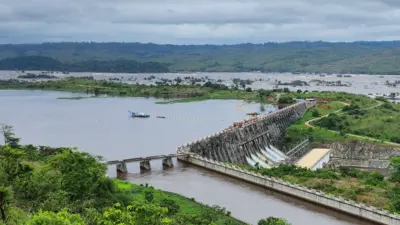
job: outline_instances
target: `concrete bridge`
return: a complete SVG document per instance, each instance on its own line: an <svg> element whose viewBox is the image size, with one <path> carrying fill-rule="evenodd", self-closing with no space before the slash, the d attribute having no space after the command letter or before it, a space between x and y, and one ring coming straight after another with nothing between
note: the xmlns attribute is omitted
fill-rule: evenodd
<svg viewBox="0 0 400 225"><path fill-rule="evenodd" d="M254 119L238 127L229 128L193 142L179 147L176 154L151 156L125 159L121 160L108 161L107 165L116 165L117 169L117 173L128 173L126 163L140 162L140 171L146 171L151 170L150 160L162 159L162 163L163 167L173 167L172 158L176 157L180 159L183 159L190 154L194 154L203 157L222 162L248 164L249 161L265 165L271 167L288 157L274 146L280 146L287 127L303 116L306 110L316 103L304 103L298 103L271 113ZM304 150L304 145L300 147Z"/></svg>
<svg viewBox="0 0 400 225"><path fill-rule="evenodd" d="M151 170L150 160L155 160L162 159L162 164L164 168L171 168L173 167L173 163L172 158L183 157L187 156L189 154L187 153L175 153L177 154L159 155L152 156L146 157L141 157L131 158L120 160L107 161L107 165L116 165L116 166L117 173L124 173L122 174L128 173L128 170L126 164L128 163L139 162L140 164L140 170L144 172L144 171L148 171Z"/></svg>
<svg viewBox="0 0 400 225"><path fill-rule="evenodd" d="M117 165L117 173L127 173L126 163L135 162L140 162L140 166L141 170L150 170L150 160L161 159L164 167L173 167L172 158L176 156L180 160L217 172L252 183L302 199L377 223L382 224L387 224L400 225L400 217L385 211L344 199L336 198L316 190L303 187L285 182L275 178L266 177L254 172L250 172L222 162L241 163L246 165L248 159L258 155L258 160L272 154L284 158L290 155L299 157L307 152L308 141L306 140L290 150L284 156L275 146L280 146L287 127L303 116L306 110L316 103L298 103L274 112L247 123L243 126L239 127L230 128L179 147L176 154L134 158L106 162L109 165ZM387 154L383 155L380 151L372 152L369 151L364 154L356 156L361 160L368 159L373 155L379 154L380 158L387 157ZM338 158L346 158L354 152L348 152L337 147L335 153L341 157ZM256 161L260 164L268 164L268 162Z"/></svg>

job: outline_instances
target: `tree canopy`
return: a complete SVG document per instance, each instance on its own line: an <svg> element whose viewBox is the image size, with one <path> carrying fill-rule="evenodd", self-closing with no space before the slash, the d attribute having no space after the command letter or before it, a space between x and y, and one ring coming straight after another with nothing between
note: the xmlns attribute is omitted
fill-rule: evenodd
<svg viewBox="0 0 400 225"><path fill-rule="evenodd" d="M176 194L163 192L147 185L137 185L114 179L109 178L105 175L107 171L106 165L101 162L101 158L75 149L64 148L38 147L30 145L20 145L14 134L11 126L3 126L2 135L8 139L17 141L12 143L6 141L5 145L0 145L0 224L13 225L25 224L30 225L228 225L244 225L244 223L230 217L230 213L223 208L216 206L206 206Z"/></svg>
<svg viewBox="0 0 400 225"><path fill-rule="evenodd" d="M76 72L104 72L137 73L149 73L170 72L166 65L158 62L140 62L133 60L120 59L114 60L88 60L76 62L63 63L56 59L49 57L37 55L38 56L22 56L11 58L7 58L0 60L0 70L42 70L53 71Z"/></svg>

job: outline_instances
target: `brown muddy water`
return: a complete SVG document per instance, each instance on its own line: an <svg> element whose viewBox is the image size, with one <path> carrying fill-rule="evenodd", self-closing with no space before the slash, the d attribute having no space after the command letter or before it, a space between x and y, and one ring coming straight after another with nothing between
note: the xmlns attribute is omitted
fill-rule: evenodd
<svg viewBox="0 0 400 225"><path fill-rule="evenodd" d="M23 143L40 145L77 147L81 150L104 156L107 160L111 160L173 153L180 145L210 134L229 126L232 122L242 120L247 112L258 111L261 107L257 104L243 104L239 101L210 101L164 105L154 104L155 99L135 98L97 98L78 100L62 100L56 98L61 97L77 96L73 94L56 92L9 90L11 91L0 91L0 123L6 123L14 126L16 134L21 137ZM319 224L323 225L356 224L368 224L367 222L324 208L249 184L205 170L174 161L176 167L166 170L162 170L161 161L151 161L152 171L148 173L140 174L138 163L128 164L129 173L128 180L134 183L148 183L157 188L181 194L187 197L194 197L197 201L211 205L219 205L232 212L233 216L254 225L261 218L272 216L285 218L294 225ZM166 116L167 119L150 118L146 119L133 119L128 116L128 111L142 111L153 116ZM109 177L116 177L115 166L109 166ZM266 112L277 109L272 106L266 106Z"/></svg>

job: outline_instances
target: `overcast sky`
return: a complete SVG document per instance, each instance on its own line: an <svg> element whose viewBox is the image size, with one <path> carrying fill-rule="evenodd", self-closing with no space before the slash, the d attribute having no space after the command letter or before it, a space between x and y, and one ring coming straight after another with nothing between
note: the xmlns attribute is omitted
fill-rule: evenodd
<svg viewBox="0 0 400 225"><path fill-rule="evenodd" d="M180 44L226 44L250 42L255 43L274 41L278 42L306 40L343 41L368 40L400 40L400 0L0 0L0 43L28 43L70 41L92 41L145 42Z"/></svg>

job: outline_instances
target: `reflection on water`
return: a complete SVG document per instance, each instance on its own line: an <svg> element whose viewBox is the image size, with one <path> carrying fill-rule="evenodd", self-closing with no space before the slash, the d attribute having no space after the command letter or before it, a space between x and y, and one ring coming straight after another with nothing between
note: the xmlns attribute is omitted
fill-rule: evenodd
<svg viewBox="0 0 400 225"><path fill-rule="evenodd" d="M260 110L258 104L245 104L241 107L236 107L241 101L211 101L165 105L154 104L155 99L133 98L100 98L80 100L60 100L56 97L72 96L72 94L56 92L28 91L0 91L0 101L2 108L0 112L0 122L14 125L16 134L22 138L23 143L57 146L77 146L81 149L97 155L101 155L110 160L134 157L173 153L177 146L210 134L227 127L234 121L242 120L246 113ZM182 194L210 205L217 204L227 208L237 218L254 223L262 217L274 216L287 218L294 224L366 224L330 210L323 209L301 201L295 200L270 191L207 171L197 168L175 163L176 167L170 170L161 170L161 161L155 161L151 164L153 172L140 174L138 163L128 164L128 170L134 174L127 179L136 183L149 183L158 188ZM162 115L176 119L133 119L128 116L128 110L145 112L151 115ZM115 166L109 166L109 175L115 178ZM274 107L266 107L266 112L274 110Z"/></svg>

